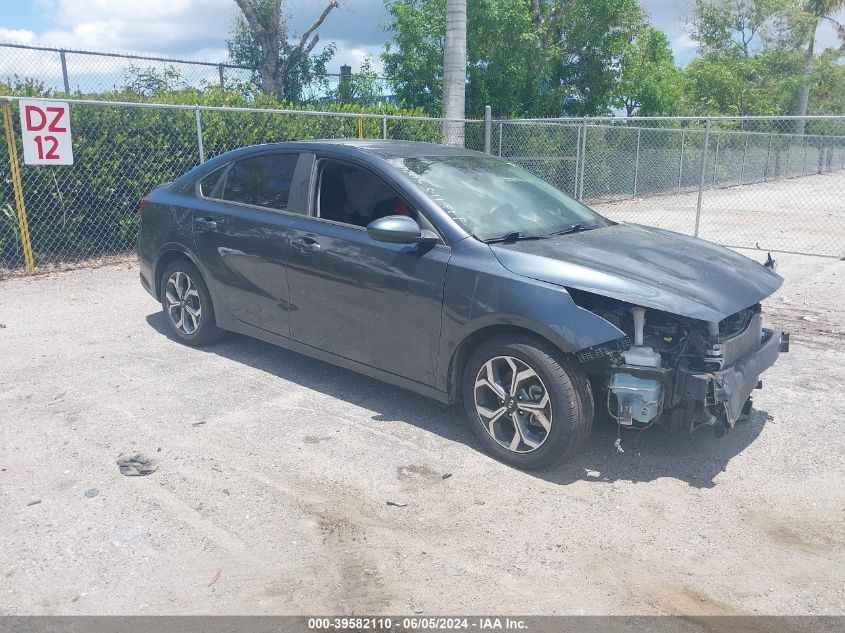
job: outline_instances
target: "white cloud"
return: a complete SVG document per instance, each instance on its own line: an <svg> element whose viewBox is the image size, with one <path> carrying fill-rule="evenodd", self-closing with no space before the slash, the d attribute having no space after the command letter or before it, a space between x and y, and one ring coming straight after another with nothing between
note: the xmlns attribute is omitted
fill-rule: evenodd
<svg viewBox="0 0 845 633"><path fill-rule="evenodd" d="M379 56L382 50L381 46L358 46L343 40L335 41L337 48L337 52L334 57L328 68L329 72L338 73L341 65L348 64L356 72L360 67L367 55L372 57L371 69L378 74L383 74L383 66Z"/></svg>
<svg viewBox="0 0 845 633"><path fill-rule="evenodd" d="M671 42L672 49L676 54L683 53L696 49L698 45L689 33L682 33Z"/></svg>
<svg viewBox="0 0 845 633"><path fill-rule="evenodd" d="M218 0L148 0L144 1L86 0L40 0L43 16L55 26L35 36L38 43L60 47L133 52L150 54L187 55L205 48L222 48L235 11L234 2Z"/></svg>
<svg viewBox="0 0 845 633"><path fill-rule="evenodd" d="M33 44L37 37L35 33L31 31L22 29L12 30L0 27L0 41L11 42L25 44Z"/></svg>
<svg viewBox="0 0 845 633"><path fill-rule="evenodd" d="M42 31L0 29L0 40L32 45L114 52L122 52L203 61L227 61L228 55L225 43L238 8L232 0L37 0L50 27ZM378 40L371 44L359 40L360 32L367 21L366 29L378 26L373 11L383 11L381 0L359 0L353 4L346 3L329 17L319 31L322 46L334 40L337 52L329 68L337 73L341 64L347 63L357 70L367 53L375 59L374 69L378 72L382 70L379 58L382 48ZM292 12L289 22L292 35L310 25L322 8L322 0L299 0L285 6ZM106 58L85 58L72 56L75 71L93 74L110 74L121 64L106 63ZM51 54L37 60L36 72L28 72L27 76L52 77L56 62ZM0 58L0 74L10 73L9 62ZM367 39L387 37L376 30L367 34ZM28 66L36 63L28 57ZM373 19L361 20L362 15Z"/></svg>

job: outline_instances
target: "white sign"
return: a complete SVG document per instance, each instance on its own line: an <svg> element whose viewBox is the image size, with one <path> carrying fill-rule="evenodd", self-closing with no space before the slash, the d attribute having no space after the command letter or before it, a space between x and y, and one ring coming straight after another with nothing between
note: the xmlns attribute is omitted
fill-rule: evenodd
<svg viewBox="0 0 845 633"><path fill-rule="evenodd" d="M69 104L62 102L35 100L20 100L19 103L25 165L73 165L72 143Z"/></svg>

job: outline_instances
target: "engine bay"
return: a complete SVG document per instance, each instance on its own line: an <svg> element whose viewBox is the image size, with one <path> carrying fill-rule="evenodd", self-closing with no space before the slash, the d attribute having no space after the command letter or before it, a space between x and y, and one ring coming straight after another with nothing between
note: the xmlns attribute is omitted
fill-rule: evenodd
<svg viewBox="0 0 845 633"><path fill-rule="evenodd" d="M745 398L739 411L734 403L728 404L734 392L720 399L719 387L725 382L722 373L738 361L759 351L764 341L760 303L753 305L717 322L709 322L642 307L578 290L569 290L576 304L596 314L622 331L625 336L615 341L578 352L579 360L593 383L597 401L603 402L608 414L621 427L642 429L659 423L676 430L693 430L700 426L715 426L718 433L732 427L737 418L750 407L750 398Z"/></svg>

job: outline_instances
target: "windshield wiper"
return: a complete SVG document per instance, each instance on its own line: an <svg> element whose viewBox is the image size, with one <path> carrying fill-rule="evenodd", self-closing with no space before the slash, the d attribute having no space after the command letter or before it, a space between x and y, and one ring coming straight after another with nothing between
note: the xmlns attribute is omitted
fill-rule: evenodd
<svg viewBox="0 0 845 633"><path fill-rule="evenodd" d="M546 239L546 236L540 235L530 235L520 231L511 231L501 236L483 239L477 236L474 236L481 241L488 244L493 243L502 243L513 242L521 240L542 239Z"/></svg>
<svg viewBox="0 0 845 633"><path fill-rule="evenodd" d="M599 227L593 224L585 225L581 223L577 223L568 227L549 233L550 236L557 236L575 233L583 231L591 230Z"/></svg>

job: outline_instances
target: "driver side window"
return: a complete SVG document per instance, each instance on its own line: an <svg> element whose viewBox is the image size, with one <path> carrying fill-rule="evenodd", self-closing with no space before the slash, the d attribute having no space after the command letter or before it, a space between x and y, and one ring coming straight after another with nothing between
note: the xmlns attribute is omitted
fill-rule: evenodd
<svg viewBox="0 0 845 633"><path fill-rule="evenodd" d="M372 220L392 215L403 215L413 218L424 228L433 228L428 221L390 187L384 180L368 171L337 161L325 160L321 162L316 195L315 207L317 217L332 221L359 227L366 227Z"/></svg>

